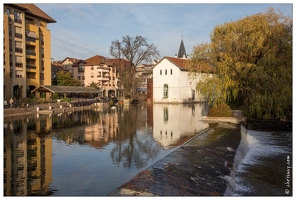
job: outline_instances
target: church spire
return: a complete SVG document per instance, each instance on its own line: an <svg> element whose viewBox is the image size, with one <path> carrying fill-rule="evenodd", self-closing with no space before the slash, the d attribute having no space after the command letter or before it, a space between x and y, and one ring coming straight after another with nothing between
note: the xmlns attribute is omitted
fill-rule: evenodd
<svg viewBox="0 0 296 200"><path fill-rule="evenodd" d="M183 36L182 34L181 41L181 42L179 50L177 57L180 58L187 58L187 56L184 44L183 40Z"/></svg>

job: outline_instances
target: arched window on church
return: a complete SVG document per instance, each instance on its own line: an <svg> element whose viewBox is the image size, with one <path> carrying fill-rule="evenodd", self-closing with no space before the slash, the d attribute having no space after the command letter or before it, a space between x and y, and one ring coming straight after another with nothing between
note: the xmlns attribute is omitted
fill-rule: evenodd
<svg viewBox="0 0 296 200"><path fill-rule="evenodd" d="M164 95L163 96L164 98L168 98L168 85L166 83L164 86Z"/></svg>

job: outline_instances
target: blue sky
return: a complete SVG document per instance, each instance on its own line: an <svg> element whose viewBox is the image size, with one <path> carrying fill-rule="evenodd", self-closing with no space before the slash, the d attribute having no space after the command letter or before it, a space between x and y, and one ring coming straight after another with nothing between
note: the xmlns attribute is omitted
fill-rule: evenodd
<svg viewBox="0 0 296 200"><path fill-rule="evenodd" d="M51 32L51 57L55 60L62 60L67 57L72 57L80 59L86 59L96 55L101 55L110 58L109 49L112 41L117 40L121 41L122 37L128 35L132 37L139 35L147 39L147 42L155 44L160 52L160 59L164 56L174 56L178 51L182 35L186 50L188 54L192 53L194 45L204 42L209 42L210 34L215 26L240 19L250 15L265 11L270 6L280 10L285 15L289 15L293 18L293 4L288 2L284 3L271 3L267 4L259 3L194 3L134 3L71 3L34 3L41 9L58 22L49 24L48 28Z"/></svg>

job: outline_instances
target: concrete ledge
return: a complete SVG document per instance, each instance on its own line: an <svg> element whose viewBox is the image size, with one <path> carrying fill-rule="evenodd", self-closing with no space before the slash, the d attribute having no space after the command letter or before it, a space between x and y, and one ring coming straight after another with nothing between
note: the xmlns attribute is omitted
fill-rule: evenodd
<svg viewBox="0 0 296 200"><path fill-rule="evenodd" d="M211 122L227 122L237 124L246 123L247 118L245 117L214 117L204 116L202 120L204 121Z"/></svg>

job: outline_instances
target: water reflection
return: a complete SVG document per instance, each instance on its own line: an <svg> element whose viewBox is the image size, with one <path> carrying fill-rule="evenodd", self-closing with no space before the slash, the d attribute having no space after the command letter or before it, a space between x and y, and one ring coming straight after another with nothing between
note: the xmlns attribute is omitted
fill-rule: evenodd
<svg viewBox="0 0 296 200"><path fill-rule="evenodd" d="M42 123L32 123L33 119L20 119L22 120L4 122L4 195L9 196L14 195L18 196L35 195L50 195L49 185L52 180L52 162L51 158L52 148L52 138L47 136L41 137L37 136L35 132L43 133L47 127L42 128Z"/></svg>
<svg viewBox="0 0 296 200"><path fill-rule="evenodd" d="M170 153L174 149L164 150L180 144L200 130L205 129L208 125L199 120L207 113L207 108L203 105L198 104L192 105L171 105L157 104L151 105L120 107L113 110L108 109L88 110L50 115L40 115L28 118L16 119L4 119L4 196L59 195L65 196L70 195L106 195L158 160ZM84 186L80 181L84 179ZM87 181L83 178L87 175Z"/></svg>
<svg viewBox="0 0 296 200"><path fill-rule="evenodd" d="M203 116L207 115L208 111L208 107L203 104L179 104L173 105L161 104L157 104L153 106L153 136L155 140L165 148L169 148L174 146L178 146L188 139L193 136L197 133L207 128L208 124L201 121Z"/></svg>

